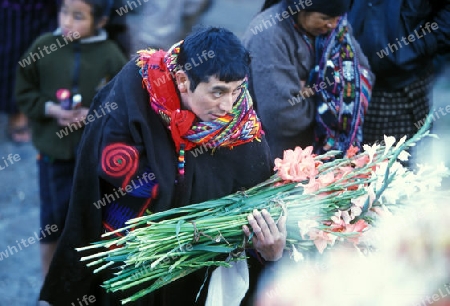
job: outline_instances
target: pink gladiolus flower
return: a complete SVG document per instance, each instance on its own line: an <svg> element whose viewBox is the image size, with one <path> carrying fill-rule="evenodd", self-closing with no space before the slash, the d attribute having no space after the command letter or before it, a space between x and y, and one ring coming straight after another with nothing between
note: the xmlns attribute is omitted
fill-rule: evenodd
<svg viewBox="0 0 450 306"><path fill-rule="evenodd" d="M327 246L328 244L332 245L334 244L337 237L321 230L317 230L313 231L310 231L309 235L311 240L313 240L315 245L319 252L320 253L322 254L324 250Z"/></svg>
<svg viewBox="0 0 450 306"><path fill-rule="evenodd" d="M357 223L351 224L349 224L346 229L346 232L361 232L368 227L368 225L365 220L361 219L356 222Z"/></svg>
<svg viewBox="0 0 450 306"><path fill-rule="evenodd" d="M309 194L313 193L318 190L319 190L320 186L320 181L316 180L313 176L309 181L308 184L298 184L298 186L304 187L303 194Z"/></svg>
<svg viewBox="0 0 450 306"><path fill-rule="evenodd" d="M352 167L348 166L346 167L341 167L338 169L340 177L344 176L345 175L354 171L355 169Z"/></svg>
<svg viewBox="0 0 450 306"><path fill-rule="evenodd" d="M334 174L335 173L329 172L327 174L319 176L318 179L322 185L322 186L326 186L330 185L336 181Z"/></svg>
<svg viewBox="0 0 450 306"><path fill-rule="evenodd" d="M301 185L304 189L304 194L311 194L324 187L326 187L335 182L334 174L331 172L327 173L327 174L320 176L316 179L317 178L313 177L309 180L308 184L299 184L300 187Z"/></svg>
<svg viewBox="0 0 450 306"><path fill-rule="evenodd" d="M363 220L361 219L356 222L357 223L347 225L344 231L344 232L349 233L356 233L356 235L352 237L348 237L347 239L355 244L357 244L359 241L360 236L361 236L363 231L367 228L368 228L368 224Z"/></svg>
<svg viewBox="0 0 450 306"><path fill-rule="evenodd" d="M359 242L359 239L362 233L368 226L368 225L364 220L360 219L356 223L352 224L348 223L354 218L351 218L347 211L338 211L335 216L331 217L332 223L330 224L330 228L333 232L352 233L356 234L351 237L347 237L347 239L355 244Z"/></svg>
<svg viewBox="0 0 450 306"><path fill-rule="evenodd" d="M352 219L347 211L343 211L339 210L335 213L335 215L331 217L331 220L337 225L341 225L345 226L350 223L350 222Z"/></svg>
<svg viewBox="0 0 450 306"><path fill-rule="evenodd" d="M346 153L346 157L349 158L350 158L356 155L357 152L358 154L359 149L358 147L351 145L347 151Z"/></svg>
<svg viewBox="0 0 450 306"><path fill-rule="evenodd" d="M369 163L370 159L371 158L367 155L364 155L354 160L353 161L353 162L357 168L360 168L364 166Z"/></svg>
<svg viewBox="0 0 450 306"><path fill-rule="evenodd" d="M313 177L318 174L317 166L320 164L314 160L314 156L312 153L313 148L310 146L304 149L297 147L293 150L285 150L284 152L283 159L276 158L275 163L274 171L278 171L278 175L284 180L289 181L300 182Z"/></svg>

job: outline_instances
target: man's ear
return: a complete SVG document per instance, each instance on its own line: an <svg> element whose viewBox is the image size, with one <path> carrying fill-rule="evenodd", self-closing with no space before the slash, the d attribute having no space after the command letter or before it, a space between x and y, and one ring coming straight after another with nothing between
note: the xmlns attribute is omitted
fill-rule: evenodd
<svg viewBox="0 0 450 306"><path fill-rule="evenodd" d="M97 21L96 28L99 29L104 28L107 23L109 19L107 16L103 16L103 18L102 16L98 22Z"/></svg>
<svg viewBox="0 0 450 306"><path fill-rule="evenodd" d="M176 83L180 93L186 93L188 92L189 84L189 80L187 74L182 70L180 70L175 73Z"/></svg>

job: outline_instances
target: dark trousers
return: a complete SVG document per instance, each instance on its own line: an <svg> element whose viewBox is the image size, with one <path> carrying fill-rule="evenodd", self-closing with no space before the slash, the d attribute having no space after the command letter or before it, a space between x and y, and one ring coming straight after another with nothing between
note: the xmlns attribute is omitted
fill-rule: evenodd
<svg viewBox="0 0 450 306"><path fill-rule="evenodd" d="M56 225L57 231L45 232L41 233L41 242L48 243L57 241L61 234L64 227L69 205L72 187L75 164L75 160L53 160L42 154L38 160L40 198L41 202L40 207L40 225L42 230L47 226Z"/></svg>

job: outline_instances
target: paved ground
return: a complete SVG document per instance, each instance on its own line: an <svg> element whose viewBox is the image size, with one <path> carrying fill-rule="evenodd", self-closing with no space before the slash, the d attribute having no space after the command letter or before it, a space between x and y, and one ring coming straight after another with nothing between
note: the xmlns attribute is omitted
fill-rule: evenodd
<svg viewBox="0 0 450 306"><path fill-rule="evenodd" d="M37 243L19 249L18 244L22 240L39 234L39 201L36 174L35 151L31 145L16 146L7 141L3 132L6 126L6 119L5 115L0 115L0 170L0 188L0 306L28 306L34 305L40 286L40 271L39 248ZM240 36L251 18L261 6L262 0L255 1L221 0L216 2L209 13L205 17L202 23L224 26L235 32ZM450 165L447 153L443 146L437 144L445 145L450 134L450 116L443 116L435 122L437 133L448 137L433 144L431 152L426 159L434 158L441 159L447 158L446 163ZM445 107L450 104L450 69L447 69L445 75L439 79L435 87L434 94L435 105ZM9 154L15 156L17 161L12 164L6 163ZM8 257L1 257L3 253L8 253Z"/></svg>

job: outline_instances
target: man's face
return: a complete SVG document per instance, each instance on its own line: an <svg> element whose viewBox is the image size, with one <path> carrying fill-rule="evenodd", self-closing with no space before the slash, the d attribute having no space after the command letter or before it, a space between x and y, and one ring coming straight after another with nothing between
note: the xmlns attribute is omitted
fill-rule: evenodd
<svg viewBox="0 0 450 306"><path fill-rule="evenodd" d="M212 121L230 112L239 95L243 89L243 85L244 79L238 81L228 82L219 81L216 77L210 77L208 82L200 82L193 93L190 89L190 83L185 72L181 71L177 73L177 84L181 94L181 102L183 107L191 111L202 121Z"/></svg>

